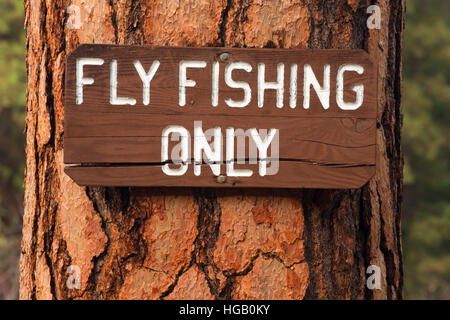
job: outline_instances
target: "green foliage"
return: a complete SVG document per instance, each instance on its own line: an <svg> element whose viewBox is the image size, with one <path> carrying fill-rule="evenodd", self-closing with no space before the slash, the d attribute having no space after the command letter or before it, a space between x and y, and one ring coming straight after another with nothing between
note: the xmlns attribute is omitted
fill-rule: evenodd
<svg viewBox="0 0 450 320"><path fill-rule="evenodd" d="M24 113L25 95L26 77L24 64L25 58L25 48L24 50L25 38L23 24L24 9L22 1L12 0L2 0L0 3L0 91L0 107L4 108L9 107L16 107L20 106L20 113Z"/></svg>
<svg viewBox="0 0 450 320"><path fill-rule="evenodd" d="M20 251L21 219L23 207L24 140L24 126L26 79L25 54L24 12L22 0L0 0L0 7L0 298L16 298L18 294L18 259Z"/></svg>
<svg viewBox="0 0 450 320"><path fill-rule="evenodd" d="M450 120L450 21L447 16L450 11L450 2L438 0L407 0L407 17L404 44L403 103L404 120L403 137L403 149L405 153L405 194L403 231L405 278L405 298L429 299L450 299L450 176L449 172L450 138L448 124Z"/></svg>

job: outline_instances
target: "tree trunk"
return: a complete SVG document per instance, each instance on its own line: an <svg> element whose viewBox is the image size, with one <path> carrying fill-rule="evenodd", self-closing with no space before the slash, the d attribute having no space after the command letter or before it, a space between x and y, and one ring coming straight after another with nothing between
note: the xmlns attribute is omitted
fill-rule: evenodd
<svg viewBox="0 0 450 320"><path fill-rule="evenodd" d="M402 157L400 147L401 114L400 103L401 73L401 47L404 19L404 1L349 1L289 0L278 1L248 0L188 0L184 1L104 0L26 0L28 91L27 95L25 205L20 273L20 298L25 299L135 299L395 299L402 298L402 265L400 219L402 192ZM66 57L81 43L111 43L131 45L174 46L202 46L365 49L378 65L377 173L362 189L342 190L274 190L229 190L201 188L180 189L79 187L63 171L63 82ZM381 289L368 290L366 269L370 264L381 267ZM366 8L373 3L381 8L381 29L368 29ZM80 7L80 25L69 26L76 11L67 16L66 11L71 4ZM67 286L75 272L79 268L79 286Z"/></svg>

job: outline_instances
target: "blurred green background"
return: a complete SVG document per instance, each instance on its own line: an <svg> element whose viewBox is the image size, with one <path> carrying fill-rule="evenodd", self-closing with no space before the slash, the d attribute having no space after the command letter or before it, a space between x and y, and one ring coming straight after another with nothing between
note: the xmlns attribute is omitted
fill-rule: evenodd
<svg viewBox="0 0 450 320"><path fill-rule="evenodd" d="M21 229L21 219L23 212L23 182L25 154L24 150L25 140L24 135L26 80L25 53L24 16L23 1L13 0L0 0L0 299L12 299L18 297L18 267L20 251Z"/></svg>
<svg viewBox="0 0 450 320"><path fill-rule="evenodd" d="M450 299L450 177L449 173L450 145L449 137L450 109L450 18L450 0L407 0L406 26L404 40L403 81L403 105L404 121L402 145L405 156L403 217L402 221L405 282L405 298L430 299Z"/></svg>
<svg viewBox="0 0 450 320"><path fill-rule="evenodd" d="M450 198L449 153L450 93L450 27L449 23L450 1L436 0L407 0L407 17L404 42L403 99L404 126L403 131L403 149L405 156L405 189L402 220L405 282L405 299L450 299ZM25 95L26 90L25 43L23 24L24 16L23 2L16 0L0 0L0 299L18 298L18 268L21 232L21 218L23 211L23 199Z"/></svg>

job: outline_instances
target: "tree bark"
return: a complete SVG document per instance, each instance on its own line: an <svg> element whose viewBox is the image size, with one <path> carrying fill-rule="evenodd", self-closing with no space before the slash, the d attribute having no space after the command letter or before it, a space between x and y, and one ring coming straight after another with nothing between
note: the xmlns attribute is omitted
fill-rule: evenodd
<svg viewBox="0 0 450 320"><path fill-rule="evenodd" d="M276 1L248 0L209 1L205 0L164 1L124 0L26 0L28 90L27 94L25 204L20 272L20 298L25 299L388 299L402 298L402 267L400 222L402 193L402 156L400 148L401 111L400 106L402 36L404 24L404 1L380 1L344 0L335 1L291 0ZM362 188L350 190L224 190L201 188L179 189L78 187L63 171L63 103L65 58L81 43L110 43L132 45L175 46L202 46L365 49L378 65L377 167L375 176ZM368 29L366 8L373 3L381 8L381 29ZM381 267L381 289L369 290L366 285L368 265ZM80 7L80 29L70 29L66 10L72 4ZM79 289L67 287L67 281L73 273L68 266L77 266L81 272Z"/></svg>

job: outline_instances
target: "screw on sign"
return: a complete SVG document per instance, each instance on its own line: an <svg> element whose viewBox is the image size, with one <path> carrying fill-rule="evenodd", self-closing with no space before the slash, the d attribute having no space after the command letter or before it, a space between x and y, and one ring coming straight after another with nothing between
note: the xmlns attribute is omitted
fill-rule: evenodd
<svg viewBox="0 0 450 320"><path fill-rule="evenodd" d="M240 49L230 48L225 52L220 48L161 48L102 45L82 45L69 56L66 68L65 109L65 153L66 173L81 185L134 186L201 186L309 188L355 188L364 184L375 172L376 89L376 69L366 53L360 50Z"/></svg>

